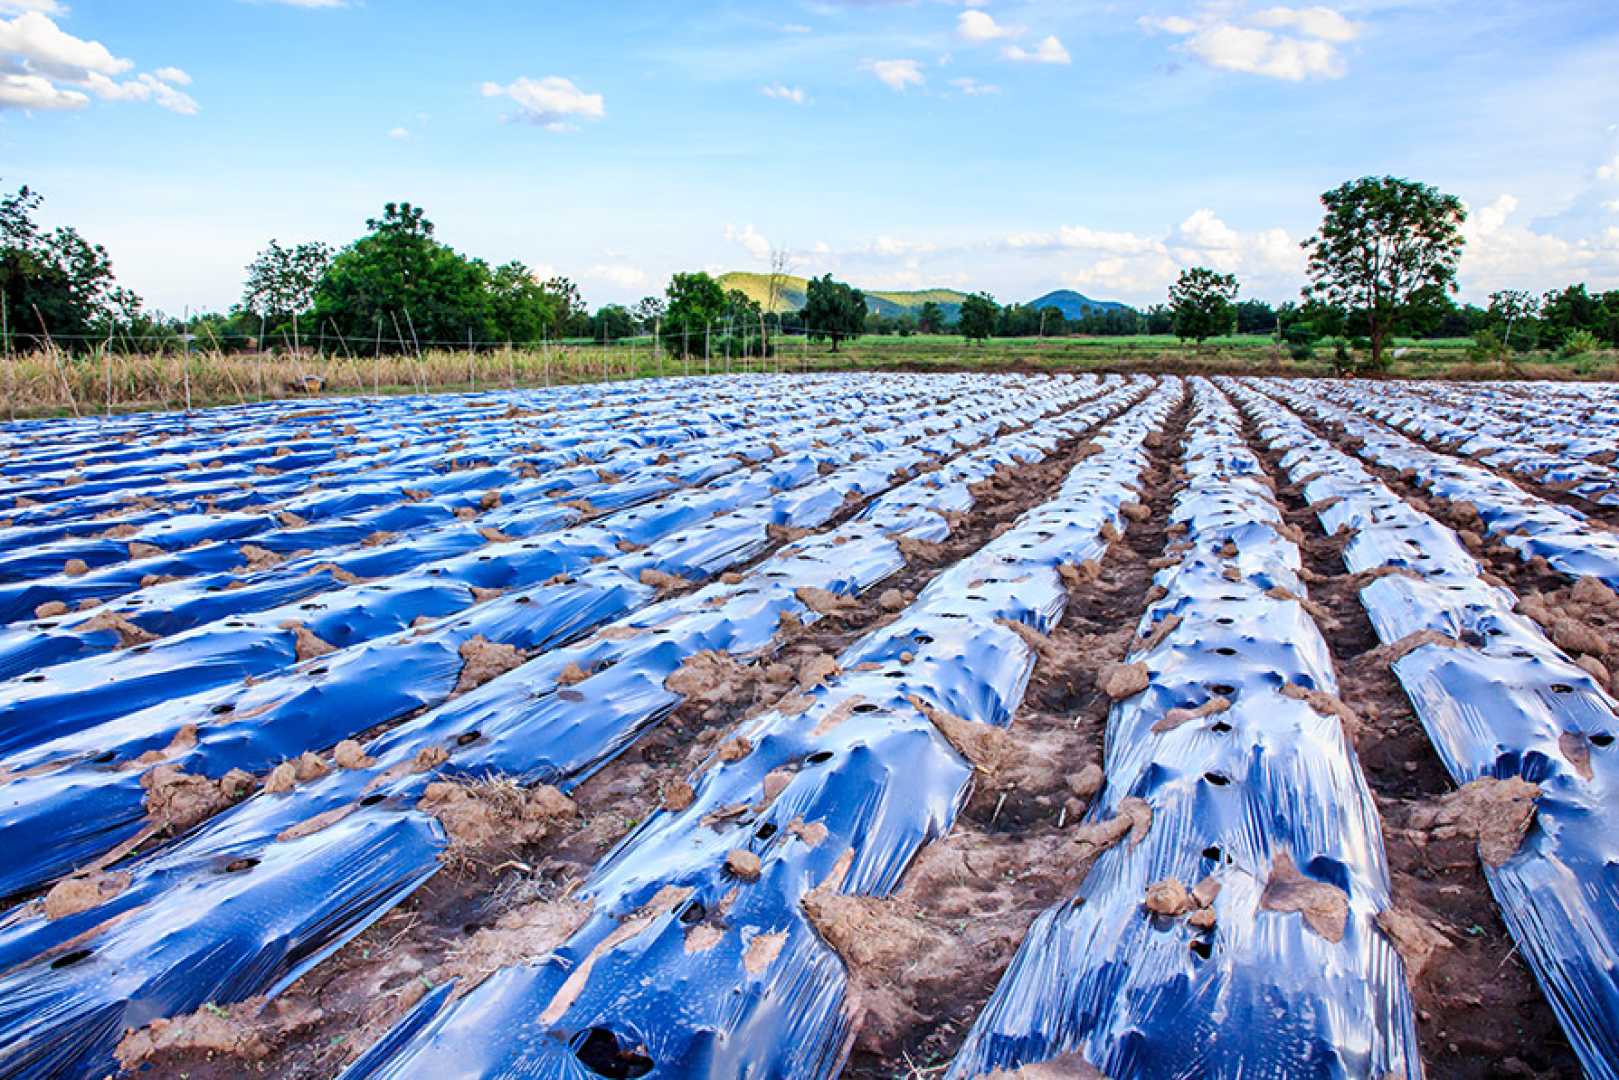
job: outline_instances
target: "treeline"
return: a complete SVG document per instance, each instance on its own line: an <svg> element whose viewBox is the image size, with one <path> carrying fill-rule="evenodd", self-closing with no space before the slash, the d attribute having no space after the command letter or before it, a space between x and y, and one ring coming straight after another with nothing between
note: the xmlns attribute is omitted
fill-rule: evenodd
<svg viewBox="0 0 1619 1080"><path fill-rule="evenodd" d="M1538 296L1518 291L1496 292L1484 307L1454 301L1465 211L1458 200L1419 183L1386 177L1355 180L1321 196L1327 212L1319 233L1306 242L1311 283L1298 300L1274 306L1261 299L1241 299L1238 279L1200 266L1186 269L1161 305L1088 309L1077 319L1054 307L999 303L987 293L973 294L954 311L932 302L899 316L871 311L863 292L828 276L809 281L803 310L776 314L704 273L675 273L663 295L589 311L575 283L558 275L542 280L520 261L494 266L442 244L421 207L391 202L358 239L338 250L317 242L285 246L273 239L248 267L241 300L229 311L178 319L146 311L135 294L117 285L107 253L70 228L42 229L33 219L42 199L26 187L0 199L0 329L7 354L38 349L148 351L194 347L222 351L282 350L368 355L450 348L487 349L652 336L674 356L769 356L776 335L803 335L837 344L860 335L958 334L971 339L1174 334L1195 343L1228 334L1272 336L1303 360L1326 341L1340 361L1361 349L1381 365L1392 333L1418 338L1470 338L1484 357L1549 348L1571 354L1619 345L1619 289L1595 294L1579 283ZM1379 281L1364 254L1367 244L1382 244L1425 272Z"/></svg>

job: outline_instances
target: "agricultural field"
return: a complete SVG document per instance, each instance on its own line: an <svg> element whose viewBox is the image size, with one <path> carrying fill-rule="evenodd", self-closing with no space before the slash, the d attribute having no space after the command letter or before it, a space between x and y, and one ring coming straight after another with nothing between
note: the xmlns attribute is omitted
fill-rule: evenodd
<svg viewBox="0 0 1619 1080"><path fill-rule="evenodd" d="M260 401L207 410L15 421L0 438L0 1077L950 1077L1619 1077L1619 386L1598 383L1420 382L1080 373L754 372L512 389L477 392Z"/></svg>

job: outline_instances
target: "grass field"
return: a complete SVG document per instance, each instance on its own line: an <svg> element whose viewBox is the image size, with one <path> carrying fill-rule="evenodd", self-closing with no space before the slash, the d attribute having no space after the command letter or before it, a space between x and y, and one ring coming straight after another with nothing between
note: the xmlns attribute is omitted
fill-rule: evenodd
<svg viewBox="0 0 1619 1080"><path fill-rule="evenodd" d="M808 342L802 337L779 338L776 355L768 360L717 355L680 360L659 352L650 338L628 339L606 345L574 343L540 349L504 349L480 352L442 351L383 357L267 355L206 352L123 355L40 353L0 361L0 419L204 406L323 394L383 394L563 385L616 379L761 371L892 370L1026 370L1331 375L1330 352L1323 347L1310 362L1295 361L1268 336L1236 336L1211 339L1202 346L1183 345L1171 336L1021 338L972 343L957 335L866 337L844 342L834 351L829 342ZM1397 340L1389 376L1405 378L1619 380L1619 353L1607 351L1571 359L1544 353L1530 353L1510 367L1471 360L1468 339Z"/></svg>

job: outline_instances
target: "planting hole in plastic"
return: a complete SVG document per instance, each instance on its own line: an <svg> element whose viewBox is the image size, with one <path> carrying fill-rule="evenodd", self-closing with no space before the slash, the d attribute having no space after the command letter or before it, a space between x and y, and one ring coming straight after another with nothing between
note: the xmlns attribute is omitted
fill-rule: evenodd
<svg viewBox="0 0 1619 1080"><path fill-rule="evenodd" d="M78 949L66 953L52 961L50 965L52 969L58 970L72 966L90 957L93 953L88 949Z"/></svg>
<svg viewBox="0 0 1619 1080"><path fill-rule="evenodd" d="M1216 786L1226 786L1231 782L1229 778L1221 774L1214 772L1206 772L1203 779Z"/></svg>
<svg viewBox="0 0 1619 1080"><path fill-rule="evenodd" d="M621 1046L616 1035L606 1028L595 1027L588 1030L573 1052L581 1065L594 1074L619 1080L644 1076L652 1071L655 1063L638 1048L627 1049Z"/></svg>

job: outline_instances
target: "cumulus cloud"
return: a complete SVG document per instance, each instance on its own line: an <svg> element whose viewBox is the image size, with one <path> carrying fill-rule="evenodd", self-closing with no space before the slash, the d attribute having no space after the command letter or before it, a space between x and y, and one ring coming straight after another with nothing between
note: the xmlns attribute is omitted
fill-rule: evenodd
<svg viewBox="0 0 1619 1080"><path fill-rule="evenodd" d="M60 16L67 13L66 8L57 0L0 0L0 14L12 14L24 12L36 12L48 15Z"/></svg>
<svg viewBox="0 0 1619 1080"><path fill-rule="evenodd" d="M1338 47L1359 37L1360 26L1333 9L1320 6L1303 8L1271 7L1245 16L1235 9L1225 6L1209 8L1200 16L1141 17L1137 23L1150 33L1163 33L1184 39L1177 48L1215 68L1295 82L1315 78L1341 78L1348 68Z"/></svg>
<svg viewBox="0 0 1619 1080"><path fill-rule="evenodd" d="M1560 283L1585 281L1599 290L1619 286L1619 230L1611 226L1582 236L1565 236L1541 231L1515 220L1521 205L1517 197L1507 192L1481 207L1471 208L1462 232L1466 240L1459 274L1463 288L1477 299L1500 288L1521 288L1537 292Z"/></svg>
<svg viewBox="0 0 1619 1080"><path fill-rule="evenodd" d="M556 76L533 79L525 76L505 85L485 81L480 90L485 98L507 97L519 107L515 118L553 132L577 131L576 121L599 120L605 116L604 97L599 94L586 93L567 78Z"/></svg>
<svg viewBox="0 0 1619 1080"><path fill-rule="evenodd" d="M796 105L806 105L809 100L807 93L802 87L789 87L779 82L762 87L762 92L765 96L773 99L786 101Z"/></svg>
<svg viewBox="0 0 1619 1080"><path fill-rule="evenodd" d="M1295 291L1303 281L1304 258L1296 239L1280 228L1246 232L1230 226L1212 210L1202 207L1159 235L1067 225L1054 230L1014 233L1003 237L993 246L1013 254L1062 257L1072 268L1062 275L1066 284L1139 299L1163 293L1185 266L1203 265L1240 275L1246 292L1270 296Z"/></svg>
<svg viewBox="0 0 1619 1080"><path fill-rule="evenodd" d="M60 5L37 0L0 0L0 11L22 11L12 19L0 19L0 107L49 111L85 108L93 97L114 102L150 102L181 115L193 115L200 110L195 100L177 87L191 84L189 74L171 66L121 79L136 66L132 60L117 56L99 41L84 39L62 30L50 15L64 10Z"/></svg>
<svg viewBox="0 0 1619 1080"><path fill-rule="evenodd" d="M47 111L57 111L81 109L89 104L89 97L81 92L59 88L42 76L19 74L0 74L0 108L12 108Z"/></svg>
<svg viewBox="0 0 1619 1080"><path fill-rule="evenodd" d="M1071 57L1061 41L1053 34L1041 40L1034 49L1030 50L1018 45L1008 45L1002 51L1002 57L1017 62L1066 65L1071 63Z"/></svg>
<svg viewBox="0 0 1619 1080"><path fill-rule="evenodd" d="M985 43L1018 36L1023 32L1022 28L1000 24L989 13L976 9L970 8L960 13L957 23L957 34L962 40L973 43Z"/></svg>
<svg viewBox="0 0 1619 1080"><path fill-rule="evenodd" d="M28 11L10 20L0 20L0 54L14 58L26 68L27 72L65 81L84 82L91 73L107 76L119 75L134 67L133 61L114 56L101 42L81 39L65 32L49 16L37 11Z"/></svg>
<svg viewBox="0 0 1619 1080"><path fill-rule="evenodd" d="M922 86L926 81L921 69L920 62L912 59L887 59L867 62L863 67L892 89L903 93L909 86Z"/></svg>
<svg viewBox="0 0 1619 1080"><path fill-rule="evenodd" d="M769 242L751 223L739 229L730 224L725 227L725 238L729 241L739 244L756 260L765 261L770 257L771 249Z"/></svg>

